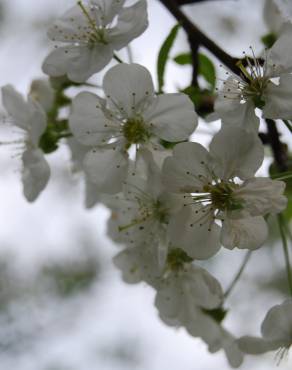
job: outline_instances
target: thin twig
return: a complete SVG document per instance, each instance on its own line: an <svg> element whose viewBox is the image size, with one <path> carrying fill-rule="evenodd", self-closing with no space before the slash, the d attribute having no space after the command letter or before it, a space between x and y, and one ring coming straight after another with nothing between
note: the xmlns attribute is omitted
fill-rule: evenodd
<svg viewBox="0 0 292 370"><path fill-rule="evenodd" d="M248 262L251 256L252 252L250 249L246 254L240 267L240 268L232 281L224 294L225 299L226 298L228 297L235 286L236 284L239 280Z"/></svg>
<svg viewBox="0 0 292 370"><path fill-rule="evenodd" d="M289 256L288 245L286 236L285 231L285 222L282 214L279 214L278 217L278 223L281 237L282 241L283 248L285 261L286 267L287 276L289 288L291 296L292 296L292 273L290 261Z"/></svg>

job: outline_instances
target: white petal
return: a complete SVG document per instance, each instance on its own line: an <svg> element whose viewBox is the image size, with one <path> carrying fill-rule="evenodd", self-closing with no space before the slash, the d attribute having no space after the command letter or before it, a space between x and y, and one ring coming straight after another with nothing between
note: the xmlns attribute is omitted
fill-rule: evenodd
<svg viewBox="0 0 292 370"><path fill-rule="evenodd" d="M90 26L87 19L79 6L75 5L67 11L55 22L53 26L49 28L48 32L48 36L51 40L56 41L60 41L70 43L82 41L82 37L87 31L91 31ZM89 7L86 7L88 11L90 11Z"/></svg>
<svg viewBox="0 0 292 370"><path fill-rule="evenodd" d="M113 260L116 267L122 271L124 281L130 284L134 284L144 280L150 284L154 284L158 280L160 276L160 270L158 266L157 257L156 259L157 253L154 245L152 249L143 248L128 248L115 256Z"/></svg>
<svg viewBox="0 0 292 370"><path fill-rule="evenodd" d="M84 161L84 165L85 171L91 181L97 185L97 189L101 192L109 194L113 194L117 193L122 190L122 185L127 175L128 164L128 160L127 155L118 150L106 149L104 150L93 150L88 153L85 157Z"/></svg>
<svg viewBox="0 0 292 370"><path fill-rule="evenodd" d="M292 300L288 299L281 304L273 307L269 310L262 324L261 329L262 335L268 340L277 340L287 344L287 343L292 344Z"/></svg>
<svg viewBox="0 0 292 370"><path fill-rule="evenodd" d="M248 101L244 103L241 103L240 100L230 99L222 97L218 97L215 103L215 111L219 116L222 120L222 124L228 126L232 127L236 126L240 127L244 129L248 132L258 132L260 122L259 118L255 115L255 107L252 101Z"/></svg>
<svg viewBox="0 0 292 370"><path fill-rule="evenodd" d="M98 9L95 11L101 13L100 8L102 11L103 20L104 24L108 24L111 23L116 15L121 12L121 10L125 2L125 0L91 0L91 3L98 6Z"/></svg>
<svg viewBox="0 0 292 370"><path fill-rule="evenodd" d="M89 149L88 146L81 145L73 136L66 139L66 142L70 150L71 154L72 168L73 172L76 171L82 171L83 169L83 160Z"/></svg>
<svg viewBox="0 0 292 370"><path fill-rule="evenodd" d="M152 78L148 70L142 66L137 64L119 64L110 69L105 75L103 83L105 93L109 99L117 107L129 117L133 116L133 110L143 103L148 97L152 97L154 93Z"/></svg>
<svg viewBox="0 0 292 370"><path fill-rule="evenodd" d="M77 140L82 144L88 146L93 146L101 144L105 140L110 138L114 132L113 128L105 127L105 125L114 126L114 123L111 124L105 116L103 112L103 107L104 103L103 100L93 93L86 92L82 92L73 99L71 112L69 119L70 128L76 140ZM120 130L118 125L116 131Z"/></svg>
<svg viewBox="0 0 292 370"><path fill-rule="evenodd" d="M210 156L207 150L201 145L197 143L181 143L175 146L173 152L173 156L165 159L162 170L163 176L163 181L167 189L172 192L181 193L189 193L197 191L202 191L204 185L211 181L212 181L212 175L208 169L208 165L210 161Z"/></svg>
<svg viewBox="0 0 292 370"><path fill-rule="evenodd" d="M213 309L217 308L221 306L223 302L223 292L220 284L207 270L191 265L187 271L185 279L188 278L189 287L188 292L197 305L206 309Z"/></svg>
<svg viewBox="0 0 292 370"><path fill-rule="evenodd" d="M238 344L232 336L229 337L232 337L228 340L225 340L223 346L226 356L231 367L236 368L237 368L242 364L243 360L243 354L239 348Z"/></svg>
<svg viewBox="0 0 292 370"><path fill-rule="evenodd" d="M23 185L23 189L24 195L29 202L33 202L37 198L40 193L46 186L48 182L50 175L50 168L41 151L37 149L35 150L28 150L24 152L22 157L23 165L22 179Z"/></svg>
<svg viewBox="0 0 292 370"><path fill-rule="evenodd" d="M46 127L46 115L40 104L34 101L29 97L27 103L24 99L11 85L7 85L2 88L2 96L3 104L7 112L12 118L14 122L13 123L17 126L28 132L30 141L33 145L37 146L40 137L44 131Z"/></svg>
<svg viewBox="0 0 292 370"><path fill-rule="evenodd" d="M274 341L270 341L257 337L248 336L244 336L237 340L238 345L241 351L248 354L252 354L255 355L265 353L274 350L278 349L280 347L279 343Z"/></svg>
<svg viewBox="0 0 292 370"><path fill-rule="evenodd" d="M129 44L131 41L139 36L145 31L148 26L147 5L146 0L141 0L132 6L124 8L118 16L117 25L113 29L109 30L109 39L112 44L113 42L114 49L118 50Z"/></svg>
<svg viewBox="0 0 292 370"><path fill-rule="evenodd" d="M205 214L201 213L196 214L193 206L186 206L171 219L169 226L169 238L174 246L184 249L189 256L195 259L208 259L219 251L220 247L219 238L220 240L220 228L217 224L208 222L201 224L199 219Z"/></svg>
<svg viewBox="0 0 292 370"><path fill-rule="evenodd" d="M169 141L181 141L187 139L192 134L196 127L198 122L197 114L195 113L193 104L187 96L183 94L164 94L166 95L161 95L154 99L153 102L143 114L145 121L147 125L151 124L151 131L160 138Z"/></svg>
<svg viewBox="0 0 292 370"><path fill-rule="evenodd" d="M87 179L85 181L85 206L88 210L89 209L93 208L96 204L100 203L101 199L101 194L98 190L96 185Z"/></svg>
<svg viewBox="0 0 292 370"><path fill-rule="evenodd" d="M176 278L172 278L174 279L168 280L161 285L158 290L155 299L155 305L159 311L160 315L166 317L170 319L179 317L180 312L182 304L182 301L180 293L181 291L180 280Z"/></svg>
<svg viewBox="0 0 292 370"><path fill-rule="evenodd" d="M64 51L68 51L68 47L59 47L55 49L46 57L46 58L43 63L42 68L43 72L48 75L52 77L58 77L66 75L67 69L67 65L69 61L68 54Z"/></svg>
<svg viewBox="0 0 292 370"><path fill-rule="evenodd" d="M291 42L292 34L292 27L291 23L286 22L283 26L281 33L278 39L273 46L270 51L268 59L268 63L270 67L270 74L273 76L278 76L283 73L287 73L292 72L292 46Z"/></svg>
<svg viewBox="0 0 292 370"><path fill-rule="evenodd" d="M234 219L226 218L223 223L221 235L221 241L222 245L229 249L236 247L240 249L248 249L253 250L259 248L266 240L268 236L268 228L266 222L263 217L254 217L239 219Z"/></svg>
<svg viewBox="0 0 292 370"><path fill-rule="evenodd" d="M53 106L54 102L55 92L48 80L44 79L34 79L32 83L30 88L30 92L29 94L31 98L39 103L46 112L49 112Z"/></svg>
<svg viewBox="0 0 292 370"><path fill-rule="evenodd" d="M291 105L292 97L292 74L286 74L281 76L279 85L276 85L271 82L268 85L265 91L265 95L264 99L265 101L265 105L263 109L264 117L272 119L292 119L292 109Z"/></svg>
<svg viewBox="0 0 292 370"><path fill-rule="evenodd" d="M60 47L50 53L44 62L42 67L44 72L50 76L57 77L67 75L69 79L75 82L84 82L95 73L100 71L109 63L112 58L113 54L112 48L109 44L105 45L100 44L96 44L92 49L87 46L81 46L69 45L66 47Z"/></svg>
<svg viewBox="0 0 292 370"><path fill-rule="evenodd" d="M227 180L236 177L243 179L245 179L253 176L262 163L264 156L264 149L262 144L258 137L253 133L247 133L244 129L232 127L225 127L220 130L213 138L210 145L210 153L214 160L214 171L219 178Z"/></svg>
<svg viewBox="0 0 292 370"><path fill-rule="evenodd" d="M285 188L285 182L281 181L274 180L267 178L258 178L249 179L243 183L241 187L235 190L236 197L242 198L244 202L244 207L252 216L263 215L270 213L278 213L282 211L286 208L287 204L287 198L283 195Z"/></svg>

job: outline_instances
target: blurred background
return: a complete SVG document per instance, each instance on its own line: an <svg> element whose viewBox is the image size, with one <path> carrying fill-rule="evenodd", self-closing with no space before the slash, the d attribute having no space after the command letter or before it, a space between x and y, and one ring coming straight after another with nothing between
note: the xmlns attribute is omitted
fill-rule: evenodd
<svg viewBox="0 0 292 370"><path fill-rule="evenodd" d="M0 369L37 370L187 370L229 369L224 353L209 354L204 343L187 335L183 329L176 330L166 327L159 319L153 303L154 291L144 284L133 286L126 285L110 260L119 249L106 237L106 221L110 213L104 206L97 206L91 210L85 210L83 181L77 174L73 174L68 148L64 145L47 157L52 169L52 176L48 186L35 203L29 205L23 197L20 179L20 159L17 147L0 145ZM53 46L46 37L46 30L52 21L75 2L70 0L0 0L0 85L12 84L23 93L27 93L32 80L43 76L41 70L42 61ZM271 238L265 247L253 253L251 260L240 281L226 302L226 309L232 308L223 323L234 335L259 334L260 325L268 309L288 296L281 245L277 240L276 227L271 219ZM238 57L251 45L260 53L264 47L259 39L269 31L263 19L264 0L219 0L183 7L197 25L227 51ZM157 0L148 0L150 25L148 30L132 44L133 59L149 68L156 80L156 59L160 46L175 22ZM241 263L246 252L224 250L205 264L226 289ZM170 61L167 67L167 91L171 92L188 85L191 71L188 67L179 67ZM271 353L258 358L247 356L241 369L277 369L275 354ZM211 137L209 133L218 130L218 123L202 124L193 139L207 144ZM171 55L189 51L185 36L181 31ZM11 128L3 123L0 128L0 139L11 136ZM287 358L280 365L282 369L291 369L292 359ZM91 81L100 84L102 73ZM225 73L218 67L218 76ZM263 173L270 162L268 157Z"/></svg>

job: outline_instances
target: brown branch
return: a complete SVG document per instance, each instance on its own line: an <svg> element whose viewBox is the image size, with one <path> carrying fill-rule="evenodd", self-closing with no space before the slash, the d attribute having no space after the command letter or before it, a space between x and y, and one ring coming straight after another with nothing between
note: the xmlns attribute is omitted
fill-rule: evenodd
<svg viewBox="0 0 292 370"><path fill-rule="evenodd" d="M176 19L181 25L187 34L191 46L194 45L201 45L208 49L211 53L215 56L227 67L236 74L240 74L240 71L236 64L238 59L232 57L222 49L214 42L210 39L190 21L186 15L181 11L176 1L177 0L159 0L169 11Z"/></svg>
<svg viewBox="0 0 292 370"><path fill-rule="evenodd" d="M284 172L288 170L287 163L287 155L286 150L284 144L280 141L280 137L275 121L270 119L266 119L266 121L268 132L267 134L268 138L273 154L276 166L280 172Z"/></svg>
<svg viewBox="0 0 292 370"><path fill-rule="evenodd" d="M176 2L179 6L183 5L192 4L200 3L210 1L217 1L215 0L176 0Z"/></svg>

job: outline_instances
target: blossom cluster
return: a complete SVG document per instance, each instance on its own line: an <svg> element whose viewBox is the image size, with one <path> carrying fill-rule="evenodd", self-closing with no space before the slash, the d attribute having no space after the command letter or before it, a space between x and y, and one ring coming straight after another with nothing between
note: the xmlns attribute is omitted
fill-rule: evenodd
<svg viewBox="0 0 292 370"><path fill-rule="evenodd" d="M47 36L58 45L43 62L43 71L50 77L50 81L37 80L33 82L27 101L10 85L2 87L2 101L11 122L23 131L22 178L24 195L29 202L33 202L47 185L50 175L50 168L45 155L55 150L61 141L70 148L74 165L84 177L86 185L86 205L89 209L100 202L111 210L108 226L108 236L122 247L113 262L121 272L124 281L130 284L145 282L155 290L155 305L162 320L169 326L182 327L192 336L201 338L213 353L223 348L231 366L238 367L242 362L244 353L260 353L281 348L288 349L292 343L291 299L269 310L262 327L263 338L245 337L237 339L222 325L224 314L224 293L219 281L200 265L200 260L206 260L217 254L221 248L255 250L263 246L268 237L267 216L281 213L286 207L285 182L255 175L264 161L264 147L258 135L259 125L258 109L262 110L263 118L287 120L292 119L291 99L292 95L292 28L291 24L284 24L277 40L262 58L246 58L238 64L242 75L229 74L216 101L213 117L221 119L221 129L214 135L208 149L195 140L199 117L191 99L184 92L157 94L150 73L144 66L134 63L123 63L115 53L127 45L145 31L148 25L146 0L139 0L129 7L124 0L92 0L87 3L79 2L54 23ZM101 94L86 90L86 79L106 68ZM71 99L64 93L68 86L82 87L82 91ZM70 107L66 120L60 118L59 109L63 107Z"/></svg>

